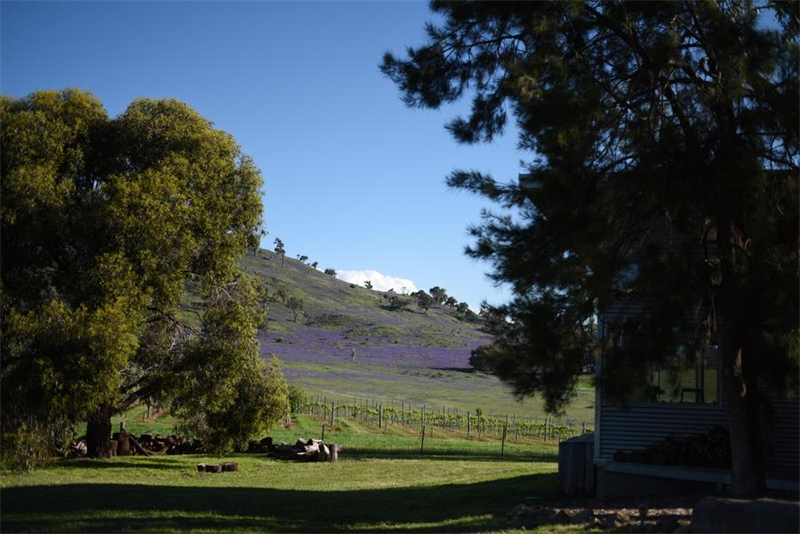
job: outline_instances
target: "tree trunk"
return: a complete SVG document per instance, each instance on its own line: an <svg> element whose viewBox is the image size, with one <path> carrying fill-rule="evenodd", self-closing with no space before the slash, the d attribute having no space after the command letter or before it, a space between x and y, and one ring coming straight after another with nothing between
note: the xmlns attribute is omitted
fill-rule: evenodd
<svg viewBox="0 0 800 534"><path fill-rule="evenodd" d="M107 458L111 456L111 419L112 411L111 407L106 404L101 404L88 418L86 437L87 447L87 456L95 458Z"/></svg>
<svg viewBox="0 0 800 534"><path fill-rule="evenodd" d="M757 371L755 367L754 355L745 350L746 327L741 308L743 304L735 278L735 251L732 243L737 237L732 218L720 216L717 227L722 279L720 289L722 308L722 329L721 344L722 382L727 408L730 418L731 458L733 477L732 491L735 496L746 498L756 497L763 493L765 482L764 468L759 448L758 432L760 413L757 398Z"/></svg>

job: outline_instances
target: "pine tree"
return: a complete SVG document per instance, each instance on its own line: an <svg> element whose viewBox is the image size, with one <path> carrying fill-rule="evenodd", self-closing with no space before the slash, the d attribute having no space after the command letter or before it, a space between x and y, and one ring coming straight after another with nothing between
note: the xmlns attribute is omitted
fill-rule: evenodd
<svg viewBox="0 0 800 534"><path fill-rule="evenodd" d="M735 493L757 495L763 488L764 470L759 449L759 414L766 410L759 383L796 395L798 387L798 118L798 2L433 2L432 7L445 22L427 27L428 43L408 50L406 59L386 53L381 68L399 87L408 106L432 108L469 96L473 103L468 117L455 117L446 127L459 143L487 142L502 134L510 112L519 127L519 146L531 154L522 183L503 183L479 172L455 170L447 179L451 186L474 191L517 213L485 213L483 223L470 229L476 241L467 254L492 262L494 280L510 284L515 297L499 311L508 320L499 341L502 350L489 353L490 366L522 396L542 392L549 410L559 411L572 396L588 351L606 348L615 339L626 339L608 351L603 385L620 403L637 397L648 368L675 355L686 341L680 332L693 328L692 349L720 342L724 386L730 415ZM648 302L635 317L605 331L597 344L592 320L598 312L624 300ZM704 310L702 320L685 325L685 310Z"/></svg>

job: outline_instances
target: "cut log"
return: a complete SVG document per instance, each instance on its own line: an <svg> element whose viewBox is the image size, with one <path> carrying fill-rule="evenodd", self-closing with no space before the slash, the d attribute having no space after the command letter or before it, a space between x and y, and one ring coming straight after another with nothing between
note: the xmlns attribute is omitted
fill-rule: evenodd
<svg viewBox="0 0 800 534"><path fill-rule="evenodd" d="M205 466L205 471L211 473L222 473L222 466L220 465L212 465L210 464Z"/></svg>
<svg viewBox="0 0 800 534"><path fill-rule="evenodd" d="M202 463L198 464L197 465L197 471L200 472L205 472L206 464Z"/></svg>
<svg viewBox="0 0 800 534"><path fill-rule="evenodd" d="M234 462L224 462L220 464L223 472L233 472L238 471L238 463Z"/></svg>
<svg viewBox="0 0 800 534"><path fill-rule="evenodd" d="M142 455L147 456L153 455L141 446L136 439L134 439L132 435L129 435L128 439L136 452Z"/></svg>
<svg viewBox="0 0 800 534"><path fill-rule="evenodd" d="M317 456L317 461L328 461L330 454L330 450L329 446L324 443L320 445L319 450Z"/></svg>

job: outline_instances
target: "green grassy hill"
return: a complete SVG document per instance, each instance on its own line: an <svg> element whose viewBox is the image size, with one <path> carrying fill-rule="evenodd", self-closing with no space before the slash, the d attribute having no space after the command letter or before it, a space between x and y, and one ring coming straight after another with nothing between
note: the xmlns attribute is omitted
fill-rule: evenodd
<svg viewBox="0 0 800 534"><path fill-rule="evenodd" d="M402 310L391 309L384 293L345 282L291 258L282 258L270 251L259 250L257 254L242 257L241 265L266 287L269 297L268 319L258 337L264 358L276 356L281 360L287 379L316 398L359 403L367 399L388 405L404 403L427 406L429 410L456 409L465 412L481 408L485 414L509 414L522 419L540 419L545 416L541 403L534 398L519 403L504 384L491 375L472 371L468 362L472 349L491 341L491 337L481 331L478 323L466 321L449 306L434 306L425 312L413 304ZM593 426L594 391L587 379L579 383L578 395L564 419ZM182 314L186 320L197 320L200 301L188 294ZM291 297L303 300L304 314L296 319L286 304Z"/></svg>
<svg viewBox="0 0 800 534"><path fill-rule="evenodd" d="M270 301L268 331L272 333L295 333L301 330L294 321L294 313L275 297L281 290L304 301L305 317L302 324L343 334L355 340L392 343L396 341L412 346L457 347L488 341L488 337L477 329L479 325L459 319L453 308L446 306L434 306L426 313L414 305L402 311L391 310L383 292L371 290L345 282L291 258L282 259L271 251L261 250L257 254L245 256L241 262L244 269L268 286L272 297Z"/></svg>

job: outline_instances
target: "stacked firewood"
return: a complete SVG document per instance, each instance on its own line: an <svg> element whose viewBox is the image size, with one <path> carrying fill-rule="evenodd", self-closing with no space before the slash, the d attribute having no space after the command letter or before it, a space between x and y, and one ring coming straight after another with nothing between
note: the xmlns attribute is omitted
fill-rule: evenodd
<svg viewBox="0 0 800 534"><path fill-rule="evenodd" d="M138 437L125 431L113 433L111 441L111 456L121 456L138 455L149 456L153 455L194 454L201 454L206 452L201 441L196 439L192 440L182 438L176 435L163 436L159 434L144 433ZM69 452L70 457L82 457L87 455L86 437L81 437L70 445Z"/></svg>
<svg viewBox="0 0 800 534"><path fill-rule="evenodd" d="M730 447L730 439L728 430L720 426L714 426L709 433L682 438L669 438L653 443L645 451L624 451L618 450L614 455L614 460L620 462L640 463L645 464L729 468L731 464Z"/></svg>
<svg viewBox="0 0 800 534"><path fill-rule="evenodd" d="M259 441L251 440L249 441L247 450L244 452L249 453L268 453L273 451L274 449L273 441L271 437L265 437Z"/></svg>
<svg viewBox="0 0 800 534"><path fill-rule="evenodd" d="M176 435L163 436L159 434L152 435L144 432L137 440L141 447L152 454L166 454L170 455L177 454L201 454L205 452L202 441L196 439L192 440L185 439Z"/></svg>
<svg viewBox="0 0 800 534"><path fill-rule="evenodd" d="M111 447L112 455L116 456L139 455L149 456L153 455L192 454L202 454L206 452L201 441L185 439L175 435L163 436L159 434L152 435L146 432L138 437L124 431L112 434ZM338 460L338 456L342 449L341 445L325 443L321 440L311 439L306 440L300 439L293 445L282 443L275 445L271 437L266 437L259 441L250 441L246 453L261 453L279 459L312 462L325 461L332 462ZM85 457L87 450L85 437L81 437L70 446L70 455L74 457Z"/></svg>

